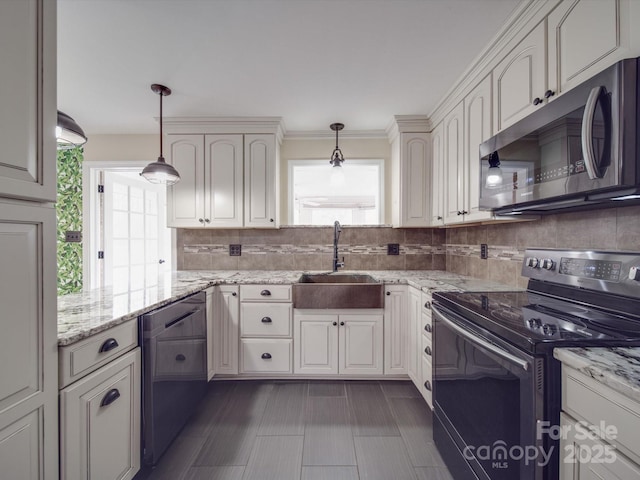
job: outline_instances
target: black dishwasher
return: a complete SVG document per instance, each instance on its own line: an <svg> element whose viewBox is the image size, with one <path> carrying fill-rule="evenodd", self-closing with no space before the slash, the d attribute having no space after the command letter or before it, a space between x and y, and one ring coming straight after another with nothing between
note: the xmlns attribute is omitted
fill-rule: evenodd
<svg viewBox="0 0 640 480"><path fill-rule="evenodd" d="M206 392L207 384L206 323L206 292L200 292L143 315L139 319L140 338L143 361L142 375L143 379L142 400L142 461L147 466L155 465L184 425Z"/></svg>

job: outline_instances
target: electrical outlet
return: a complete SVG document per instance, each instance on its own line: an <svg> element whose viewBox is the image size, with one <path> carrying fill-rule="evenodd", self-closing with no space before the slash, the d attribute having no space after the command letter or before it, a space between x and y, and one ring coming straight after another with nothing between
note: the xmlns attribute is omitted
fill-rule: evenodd
<svg viewBox="0 0 640 480"><path fill-rule="evenodd" d="M486 244L481 244L480 247L480 258L483 259L488 259L488 245Z"/></svg>
<svg viewBox="0 0 640 480"><path fill-rule="evenodd" d="M80 231L66 231L65 234L65 242L74 243L80 243L82 240L82 232Z"/></svg>
<svg viewBox="0 0 640 480"><path fill-rule="evenodd" d="M230 244L229 247L229 255L232 256L241 256L241 245L239 244Z"/></svg>
<svg viewBox="0 0 640 480"><path fill-rule="evenodd" d="M389 244L388 245L387 254L390 255L399 255L399 244L397 243L391 243Z"/></svg>

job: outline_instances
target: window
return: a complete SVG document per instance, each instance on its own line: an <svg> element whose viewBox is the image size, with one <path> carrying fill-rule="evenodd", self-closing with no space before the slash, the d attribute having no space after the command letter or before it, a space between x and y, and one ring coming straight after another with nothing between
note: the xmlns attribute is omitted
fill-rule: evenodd
<svg viewBox="0 0 640 480"><path fill-rule="evenodd" d="M344 225L375 225L383 223L383 205L384 165L383 160L355 160L349 159L341 166L344 176L340 178L338 169L331 166L327 160L289 160L289 225L331 225L337 220Z"/></svg>

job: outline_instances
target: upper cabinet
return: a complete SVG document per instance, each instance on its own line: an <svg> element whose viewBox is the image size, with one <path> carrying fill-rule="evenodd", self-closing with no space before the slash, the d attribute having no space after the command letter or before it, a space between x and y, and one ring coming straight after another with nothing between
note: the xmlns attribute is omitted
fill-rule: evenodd
<svg viewBox="0 0 640 480"><path fill-rule="evenodd" d="M570 0L561 3L548 17L548 87L557 94L561 94L591 77L619 60L640 55L640 50L636 32L632 31L632 25L636 31L640 6L636 0Z"/></svg>
<svg viewBox="0 0 640 480"><path fill-rule="evenodd" d="M427 131L428 127L428 122L425 117L413 116L396 116L393 131L390 132L392 149L392 222L395 227L424 227L429 226L431 221L430 166L431 148Z"/></svg>
<svg viewBox="0 0 640 480"><path fill-rule="evenodd" d="M461 102L445 117L443 127L444 160L446 184L445 193L445 223L456 223L463 221L463 202L460 193L464 190L463 163L463 122L464 114L463 103Z"/></svg>
<svg viewBox="0 0 640 480"><path fill-rule="evenodd" d="M441 121L433 130L431 136L432 158L431 201L431 226L444 226L444 215L445 207L444 203L445 177L445 162L443 137L444 125Z"/></svg>
<svg viewBox="0 0 640 480"><path fill-rule="evenodd" d="M523 118L544 104L546 90L546 22L542 22L534 29L505 57L498 64L493 71L494 111L494 131L499 131Z"/></svg>
<svg viewBox="0 0 640 480"><path fill-rule="evenodd" d="M53 127L56 123L56 13L55 2L37 0L1 1L0 22L0 64L4 66L0 75L3 94L0 112L0 142L3 146L0 164L0 191L2 196L40 201L56 201L55 151L56 147Z"/></svg>
<svg viewBox="0 0 640 480"><path fill-rule="evenodd" d="M263 133L251 134L225 133L172 134L167 135L168 162L175 166L181 176L181 181L168 188L168 226L182 228L239 228L243 227L260 228L277 228L278 196L278 135L274 133ZM229 127L198 125L190 130L217 131L233 129ZM172 125L175 129L189 130L182 122L179 129Z"/></svg>

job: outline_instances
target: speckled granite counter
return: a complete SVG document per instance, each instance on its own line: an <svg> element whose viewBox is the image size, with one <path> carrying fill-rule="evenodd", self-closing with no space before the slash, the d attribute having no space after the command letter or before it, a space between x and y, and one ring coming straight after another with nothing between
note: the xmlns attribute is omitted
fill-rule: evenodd
<svg viewBox="0 0 640 480"><path fill-rule="evenodd" d="M606 385L628 397L640 402L640 347L614 348L566 348L554 350L554 357L569 366L591 377L602 384Z"/></svg>
<svg viewBox="0 0 640 480"><path fill-rule="evenodd" d="M303 272L297 271L179 271L160 277L156 286L120 291L115 288L103 288L81 293L62 296L58 298L58 342L60 346L71 344L117 325L136 318L143 313L162 306L213 285L222 284L289 284L296 283ZM407 284L429 292L440 290L513 290L513 288L496 283L463 276L444 271L359 271L352 273L369 274L384 284Z"/></svg>

